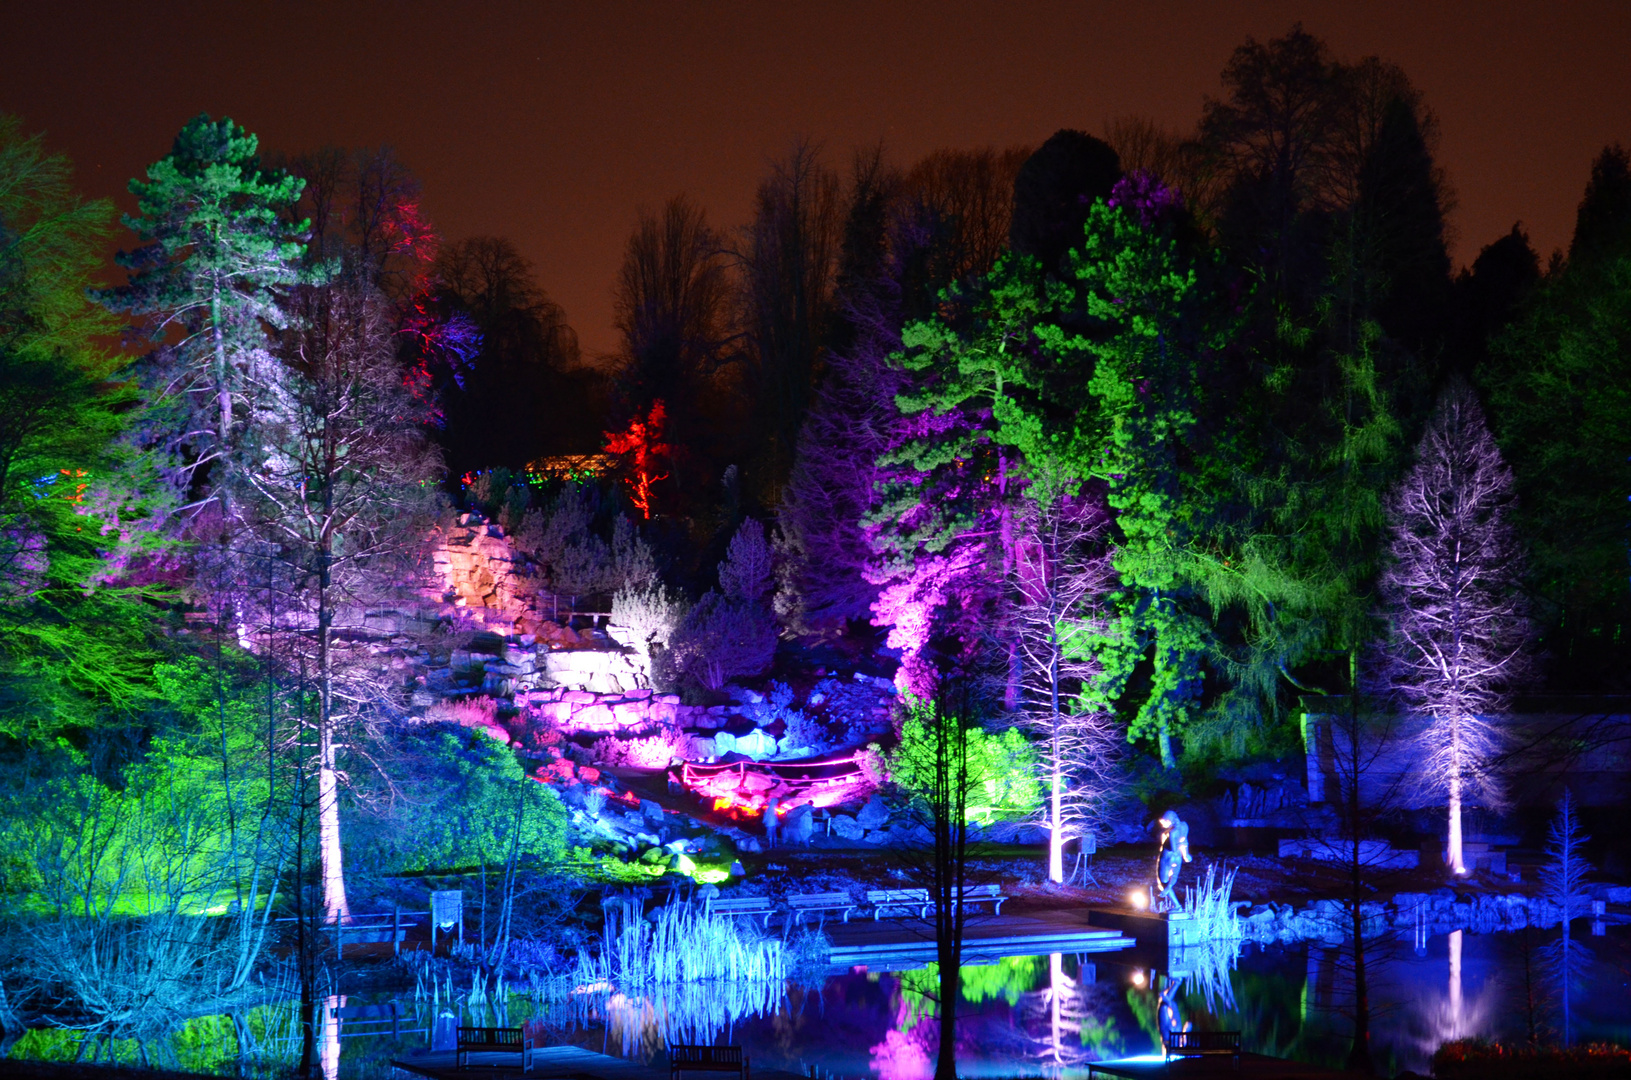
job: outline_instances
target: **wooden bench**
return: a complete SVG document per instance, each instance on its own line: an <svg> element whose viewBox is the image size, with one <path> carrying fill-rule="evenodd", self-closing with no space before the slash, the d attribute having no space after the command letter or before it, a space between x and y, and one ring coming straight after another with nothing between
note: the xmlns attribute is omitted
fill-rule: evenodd
<svg viewBox="0 0 1631 1080"><path fill-rule="evenodd" d="M670 1070L671 1080L678 1080L681 1071L734 1072L743 1080L750 1080L749 1060L740 1046L718 1046L674 1044L669 1047Z"/></svg>
<svg viewBox="0 0 1631 1080"><path fill-rule="evenodd" d="M818 925L824 925L825 914L829 912L841 912L843 922L847 923L851 912L855 909L856 905L847 893L839 892L807 894L789 896L786 900L789 909L788 922L790 926L798 924L807 914L816 913L821 917Z"/></svg>
<svg viewBox="0 0 1631 1080"><path fill-rule="evenodd" d="M903 909L908 910L916 908L920 919L927 919L933 904L929 896L929 890L925 888L897 889L869 890L866 894L866 902L874 908L874 921L882 918L886 910Z"/></svg>
<svg viewBox="0 0 1631 1080"><path fill-rule="evenodd" d="M764 927L768 929L770 919L777 909L773 900L761 897L738 897L734 898L712 898L707 902L706 913L723 915L762 917Z"/></svg>
<svg viewBox="0 0 1631 1080"><path fill-rule="evenodd" d="M1168 1033L1163 1040L1166 1057L1183 1057L1232 1056L1237 1067L1241 1051L1241 1033L1237 1031L1185 1031Z"/></svg>
<svg viewBox="0 0 1631 1080"><path fill-rule="evenodd" d="M1002 904L1007 898L1002 894L1000 886L992 884L965 887L960 895L960 902L965 905L988 902L993 904L993 914L1000 915L1000 909Z"/></svg>
<svg viewBox="0 0 1631 1080"><path fill-rule="evenodd" d="M920 919L927 919L934 906L927 888L912 889L868 890L867 903L873 906L875 921L881 918L887 910L916 908ZM994 914L1000 914L1001 905L1007 898L997 885L966 886L959 895L959 902L965 906L980 903L992 903Z"/></svg>
<svg viewBox="0 0 1631 1080"><path fill-rule="evenodd" d="M528 1048L521 1028L489 1027L469 1027L459 1026L456 1030L456 1068L465 1069L469 1053L511 1053L521 1055L525 1069Z"/></svg>

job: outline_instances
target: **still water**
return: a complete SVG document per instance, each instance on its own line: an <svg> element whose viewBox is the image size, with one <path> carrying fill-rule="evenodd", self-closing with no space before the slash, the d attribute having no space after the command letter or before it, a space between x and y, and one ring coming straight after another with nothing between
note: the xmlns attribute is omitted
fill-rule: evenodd
<svg viewBox="0 0 1631 1080"><path fill-rule="evenodd" d="M968 1076L1081 1076L1089 1061L1155 1052L1163 1025L1241 1031L1247 1050L1337 1066L1347 1057L1353 1010L1351 951L1312 944L1245 948L1235 957L1201 953L1152 967L1126 953L988 958L962 971L958 1025L960 1072ZM912 971L839 973L809 984L695 984L645 992L593 986L542 1009L520 992L473 1003L463 994L433 1002L400 994L399 1034L392 1036L388 1021L347 1019L323 1028L323 1070L330 1080L369 1080L401 1074L389 1062L433 1049L452 1049L454 1026L464 1023L540 1024L554 1041L655 1063L667 1041L736 1043L747 1049L754 1067L858 1080L915 1080L930 1074L938 1035L938 976L932 967ZM1432 1053L1444 1040L1468 1037L1525 1040L1532 1026L1548 1042L1560 1037L1565 1023L1573 1040L1631 1043L1631 925L1609 924L1598 937L1585 920L1575 923L1574 977L1565 988L1558 972L1558 930L1486 935L1401 936L1373 942L1367 950L1374 1052L1381 1076L1405 1069L1427 1072ZM232 1023L203 1017L175 1036L168 1060L201 1070L237 1072ZM63 1041L31 1033L11 1049L14 1056L62 1057ZM330 1004L373 1013L391 994L331 998ZM263 1052L277 1044L279 1034L265 1018L254 1022Z"/></svg>

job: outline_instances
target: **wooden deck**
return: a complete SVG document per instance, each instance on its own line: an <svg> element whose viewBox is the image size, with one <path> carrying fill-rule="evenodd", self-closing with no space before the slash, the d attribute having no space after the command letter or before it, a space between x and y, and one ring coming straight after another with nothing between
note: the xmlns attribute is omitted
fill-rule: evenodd
<svg viewBox="0 0 1631 1080"><path fill-rule="evenodd" d="M1125 1080L1207 1080L1226 1078L1237 1080L1331 1080L1344 1077L1356 1077L1361 1075L1259 1054L1241 1053L1237 1069L1233 1058L1227 1056L1175 1059L1167 1063L1155 1054L1132 1058L1094 1062L1089 1065L1089 1078L1119 1078Z"/></svg>
<svg viewBox="0 0 1631 1080"><path fill-rule="evenodd" d="M429 1052L393 1059L392 1064L401 1070L436 1080L507 1080L525 1078L536 1080L670 1080L666 1055L661 1055L649 1065L572 1046L557 1046L534 1050L532 1071L523 1073L519 1054L468 1054L466 1069L457 1069L453 1051ZM794 1074L754 1066L751 1071L755 1080L807 1080Z"/></svg>
<svg viewBox="0 0 1631 1080"><path fill-rule="evenodd" d="M963 962L969 964L994 963L999 957L1056 953L1079 954L1114 952L1133 947L1135 939L1118 930L1090 925L1087 910L1050 912L1044 917L1029 915L982 915L971 918L964 942ZM824 927L832 943L830 962L834 967L849 968L862 966L877 970L898 970L918 967L936 959L933 923L913 918L889 918L875 921L868 917L852 916L850 923L828 921Z"/></svg>

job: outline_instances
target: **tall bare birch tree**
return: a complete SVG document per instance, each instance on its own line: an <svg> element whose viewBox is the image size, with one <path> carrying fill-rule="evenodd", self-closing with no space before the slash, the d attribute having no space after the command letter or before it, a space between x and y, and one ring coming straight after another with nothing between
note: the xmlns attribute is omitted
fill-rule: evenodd
<svg viewBox="0 0 1631 1080"><path fill-rule="evenodd" d="M1047 792L1043 815L1049 832L1049 880L1064 881L1064 843L1083 834L1106 787L1106 775L1118 743L1111 715L1081 699L1081 685L1100 671L1092 652L1092 642L1107 633L1099 603L1114 583L1114 570L1101 545L1108 521L1103 505L1057 493L1028 500L1019 518L1013 563L1012 630L1022 671L1019 715L1037 740Z"/></svg>
<svg viewBox="0 0 1631 1080"><path fill-rule="evenodd" d="M393 356L389 322L381 299L362 285L342 284L309 290L297 299L295 329L286 336L282 352L290 373L281 393L261 412L254 427L259 467L246 476L259 530L294 585L288 616L272 631L299 653L314 677L319 836L325 917L333 921L348 915L340 838L338 753L351 728L391 701L377 662L352 663L341 632L361 630L360 619L336 626L340 615L380 603L408 576L402 570L422 548L439 462L424 435L421 410L405 386Z"/></svg>
<svg viewBox="0 0 1631 1080"><path fill-rule="evenodd" d="M1505 703L1503 693L1525 672L1528 629L1517 590L1522 563L1507 517L1514 485L1471 389L1457 382L1445 390L1418 448L1416 464L1389 501L1391 564L1382 577L1394 631L1390 670L1390 688L1427 721L1422 736L1421 775L1429 790L1444 793L1448 804L1447 863L1456 875L1467 873L1463 852L1462 811L1464 801L1477 797L1492 808L1503 803L1502 785L1489 767L1502 738L1495 718Z"/></svg>

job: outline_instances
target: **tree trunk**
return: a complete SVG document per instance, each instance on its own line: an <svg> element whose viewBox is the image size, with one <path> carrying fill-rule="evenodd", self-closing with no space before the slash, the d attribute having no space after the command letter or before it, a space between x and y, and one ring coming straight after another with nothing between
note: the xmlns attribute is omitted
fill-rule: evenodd
<svg viewBox="0 0 1631 1080"><path fill-rule="evenodd" d="M1165 770L1175 770L1176 764L1170 729L1165 719L1160 722L1158 741L1162 766Z"/></svg>
<svg viewBox="0 0 1631 1080"><path fill-rule="evenodd" d="M326 547L320 556L320 577L318 601L319 693L319 830L325 921L338 922L349 918L343 871L340 825L338 811L338 788L332 711L331 572L331 556Z"/></svg>
<svg viewBox="0 0 1631 1080"><path fill-rule="evenodd" d="M1461 810L1462 806L1462 784L1459 763L1452 767L1449 784L1448 807L1448 833L1445 860L1454 875L1466 875L1464 859Z"/></svg>

